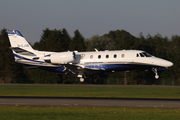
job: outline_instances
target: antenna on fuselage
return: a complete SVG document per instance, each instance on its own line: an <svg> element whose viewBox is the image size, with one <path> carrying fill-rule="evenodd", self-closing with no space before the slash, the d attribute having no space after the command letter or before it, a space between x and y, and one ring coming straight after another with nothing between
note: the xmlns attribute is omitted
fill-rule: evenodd
<svg viewBox="0 0 180 120"><path fill-rule="evenodd" d="M94 48L97 53L99 51L95 48Z"/></svg>

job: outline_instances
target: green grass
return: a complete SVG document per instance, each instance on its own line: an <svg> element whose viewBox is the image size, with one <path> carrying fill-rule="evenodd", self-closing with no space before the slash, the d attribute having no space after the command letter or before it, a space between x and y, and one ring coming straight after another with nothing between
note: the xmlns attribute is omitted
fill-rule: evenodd
<svg viewBox="0 0 180 120"><path fill-rule="evenodd" d="M54 107L48 106L5 106L1 105L0 108L0 120L42 120L40 119L47 120L87 120L114 120L118 119L125 120L180 120L180 108L140 108L108 107L90 107L68 106L52 106ZM126 87L106 87L72 86L24 86L18 85L20 86L0 86L0 96L33 96L56 97L102 97L125 98L169 98L180 99L180 88L173 88L151 87L136 87L132 86Z"/></svg>
<svg viewBox="0 0 180 120"><path fill-rule="evenodd" d="M71 86L0 86L0 96L35 96L54 97L100 97L119 98L165 98L180 99L180 88L172 88L152 87L95 87Z"/></svg>
<svg viewBox="0 0 180 120"><path fill-rule="evenodd" d="M125 120L179 120L180 118L180 109L176 108L170 108L172 109L164 108L131 108L111 107L74 107L76 106L70 107L51 107L27 106L0 106L0 119L3 120L54 120L103 120L118 120L116 119Z"/></svg>

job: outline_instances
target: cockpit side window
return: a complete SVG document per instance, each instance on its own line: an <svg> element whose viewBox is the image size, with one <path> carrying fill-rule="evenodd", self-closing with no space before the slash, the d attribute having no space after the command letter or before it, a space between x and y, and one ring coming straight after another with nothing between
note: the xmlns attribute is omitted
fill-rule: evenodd
<svg viewBox="0 0 180 120"><path fill-rule="evenodd" d="M137 53L136 57L139 57L139 54Z"/></svg>
<svg viewBox="0 0 180 120"><path fill-rule="evenodd" d="M145 57L144 56L141 52L140 55L141 57Z"/></svg>

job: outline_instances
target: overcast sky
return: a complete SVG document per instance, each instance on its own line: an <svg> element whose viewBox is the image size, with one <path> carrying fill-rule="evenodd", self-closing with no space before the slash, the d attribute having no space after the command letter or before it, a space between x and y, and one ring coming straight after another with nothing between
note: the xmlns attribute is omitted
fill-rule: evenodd
<svg viewBox="0 0 180 120"><path fill-rule="evenodd" d="M158 33L162 35L163 37L168 36L169 38L173 35L180 35L180 0L0 0L0 31L4 28L9 29L15 29L19 30L28 41L33 44L34 42L39 41L44 29L48 28L51 29L61 29L65 28L72 38L74 36L74 32L77 28L85 38L89 38L95 35L102 35L109 32L111 30L123 29L129 32L133 35L137 37L142 32L145 36L149 34L154 35Z"/></svg>

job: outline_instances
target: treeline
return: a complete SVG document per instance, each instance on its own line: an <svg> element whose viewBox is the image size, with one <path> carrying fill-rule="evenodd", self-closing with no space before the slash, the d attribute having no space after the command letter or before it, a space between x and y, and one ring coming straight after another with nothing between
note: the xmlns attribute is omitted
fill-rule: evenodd
<svg viewBox="0 0 180 120"><path fill-rule="evenodd" d="M180 56L179 50L180 48L180 36L174 34L170 39L167 37L163 37L159 34L152 36L150 35L144 36L141 32L137 38L128 32L124 30L111 31L107 33L102 36L96 35L86 40L78 30L74 31L74 37L71 37L65 29L56 30L56 29L52 30L48 29L44 29L39 42L34 43L33 48L38 50L59 52L71 50L72 51L76 50L79 51L94 51L94 47L99 50L114 50L133 49L137 49L146 51L150 53L155 56L160 57L171 61L175 64L167 70L159 71L160 78L155 81L154 74L151 70L147 71L136 71L109 73L99 76L103 79L101 79L100 83L105 84L144 84L148 85L152 84L169 85L180 85L180 62L179 64ZM79 80L73 75L68 78L65 77L64 74L55 73L43 70L35 69L24 69L23 65L14 62L14 58L12 52L9 48L10 44L7 36L6 29L2 29L0 32L0 83L61 83L79 83ZM93 83L91 76L87 76L85 83Z"/></svg>

